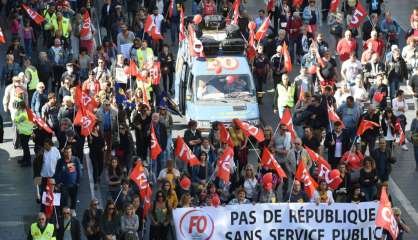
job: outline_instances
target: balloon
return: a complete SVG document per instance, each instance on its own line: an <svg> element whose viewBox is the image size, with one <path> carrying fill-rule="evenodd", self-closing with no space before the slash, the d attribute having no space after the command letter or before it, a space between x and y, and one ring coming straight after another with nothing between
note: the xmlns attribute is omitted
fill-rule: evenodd
<svg viewBox="0 0 418 240"><path fill-rule="evenodd" d="M248 24L248 29L251 30L255 30L256 28L256 23L254 21L250 21Z"/></svg>
<svg viewBox="0 0 418 240"><path fill-rule="evenodd" d="M180 185L182 189L186 190L190 188L191 184L191 182L189 178L187 177L183 177L181 181L180 180Z"/></svg>
<svg viewBox="0 0 418 240"><path fill-rule="evenodd" d="M262 178L262 181L264 185L269 184L267 183L272 183L273 179L273 176L271 172L267 172L269 173L264 174Z"/></svg>
<svg viewBox="0 0 418 240"><path fill-rule="evenodd" d="M221 202L220 201L219 197L216 195L214 195L211 200L211 202L212 206L217 207L219 206Z"/></svg>
<svg viewBox="0 0 418 240"><path fill-rule="evenodd" d="M198 14L194 16L193 21L194 24L200 24L202 20L202 16L199 14Z"/></svg>
<svg viewBox="0 0 418 240"><path fill-rule="evenodd" d="M226 81L228 85L231 85L236 79L236 77L232 76L230 76L230 75L226 77Z"/></svg>
<svg viewBox="0 0 418 240"><path fill-rule="evenodd" d="M329 178L330 180L340 177L340 171L337 169L332 170L329 174Z"/></svg>
<svg viewBox="0 0 418 240"><path fill-rule="evenodd" d="M218 66L215 67L215 72L216 74L220 74L222 71L222 67L218 65Z"/></svg>

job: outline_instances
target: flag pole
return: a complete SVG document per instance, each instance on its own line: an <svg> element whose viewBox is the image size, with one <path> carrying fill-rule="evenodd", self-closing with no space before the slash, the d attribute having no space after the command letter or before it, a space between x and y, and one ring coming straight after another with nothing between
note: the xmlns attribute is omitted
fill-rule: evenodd
<svg viewBox="0 0 418 240"><path fill-rule="evenodd" d="M116 198L113 202L115 205L117 201L120 196L121 193L123 189L122 186Z"/></svg>
<svg viewBox="0 0 418 240"><path fill-rule="evenodd" d="M293 179L289 194L289 198L288 198L287 202L290 203L291 194L293 190L294 184L296 178L296 174L295 173Z"/></svg>
<svg viewBox="0 0 418 240"><path fill-rule="evenodd" d="M54 204L52 202L55 214L56 222L57 230L59 227L58 218L56 208Z"/></svg>

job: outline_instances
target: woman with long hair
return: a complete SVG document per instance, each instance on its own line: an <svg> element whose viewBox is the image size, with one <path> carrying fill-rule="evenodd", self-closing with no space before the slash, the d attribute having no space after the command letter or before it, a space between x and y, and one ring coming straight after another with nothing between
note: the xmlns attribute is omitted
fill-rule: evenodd
<svg viewBox="0 0 418 240"><path fill-rule="evenodd" d="M245 172L243 174L243 178L242 185L247 195L247 198L253 202L257 200L259 188L259 185L256 176L255 170L252 164L248 164L245 168Z"/></svg>
<svg viewBox="0 0 418 240"><path fill-rule="evenodd" d="M385 111L381 120L381 124L380 125L387 144L388 149L392 150L393 143L395 139L395 132L396 118L393 113L392 109L388 108Z"/></svg>
<svg viewBox="0 0 418 240"><path fill-rule="evenodd" d="M156 199L154 202L151 216L152 218L150 235L150 239L153 240L164 240L167 238L167 234L168 234L171 215L171 211L169 207L163 192L162 191L158 191L156 195Z"/></svg>
<svg viewBox="0 0 418 240"><path fill-rule="evenodd" d="M116 199L120 189L121 189L121 184L123 177L123 172L120 166L119 162L117 158L113 158L109 167L108 168L108 175L107 173L108 181L108 186L110 195L113 200L115 200Z"/></svg>
<svg viewBox="0 0 418 240"><path fill-rule="evenodd" d="M102 233L103 236L105 236L105 239L115 239L119 235L120 229L118 213L117 214L116 206L113 202L112 200L108 200L103 214L100 222L100 226Z"/></svg>
<svg viewBox="0 0 418 240"><path fill-rule="evenodd" d="M88 137L88 143L90 151L89 152L89 156L92 163L93 168L93 172L94 188L97 189L100 182L100 177L103 170L104 153L105 145L104 137L99 129L99 124L96 123L91 133Z"/></svg>

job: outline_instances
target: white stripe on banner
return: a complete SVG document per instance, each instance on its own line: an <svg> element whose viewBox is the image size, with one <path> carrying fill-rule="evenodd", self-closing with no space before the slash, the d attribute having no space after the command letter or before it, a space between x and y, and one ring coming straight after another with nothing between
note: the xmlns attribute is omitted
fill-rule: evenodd
<svg viewBox="0 0 418 240"><path fill-rule="evenodd" d="M229 205L222 207L180 208L174 209L173 216L176 230L177 240L199 239L212 240L224 239L228 240L237 239L266 240L318 240L369 239L380 239L382 230L374 225L377 214L378 202L366 202L357 204L353 203L336 203L331 205L323 204L317 205L313 203L294 203Z"/></svg>

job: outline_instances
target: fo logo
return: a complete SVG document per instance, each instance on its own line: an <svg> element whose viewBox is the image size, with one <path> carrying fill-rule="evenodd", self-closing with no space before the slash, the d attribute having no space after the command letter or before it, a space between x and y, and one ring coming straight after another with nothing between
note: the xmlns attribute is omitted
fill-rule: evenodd
<svg viewBox="0 0 418 240"><path fill-rule="evenodd" d="M200 210L191 210L183 214L180 220L180 233L184 239L193 239L208 240L212 237L214 230L214 223L212 218L206 213Z"/></svg>

